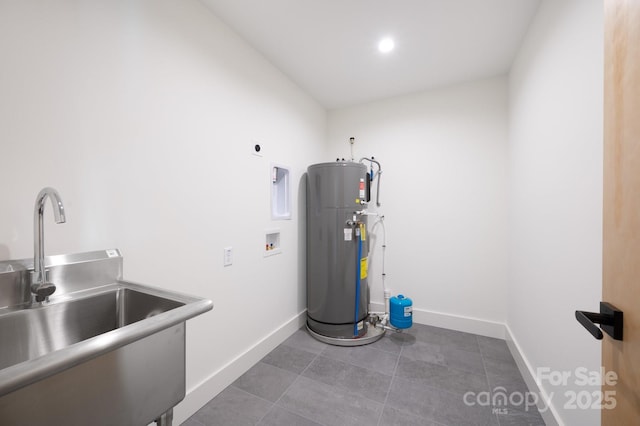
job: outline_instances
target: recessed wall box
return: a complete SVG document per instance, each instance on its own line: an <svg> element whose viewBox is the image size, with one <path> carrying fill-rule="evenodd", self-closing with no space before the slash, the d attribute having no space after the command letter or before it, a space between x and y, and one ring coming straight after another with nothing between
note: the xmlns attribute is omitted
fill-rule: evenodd
<svg viewBox="0 0 640 426"><path fill-rule="evenodd" d="M267 230L265 233L265 246L264 257L269 256L281 253L282 252L280 242L280 230Z"/></svg>
<svg viewBox="0 0 640 426"><path fill-rule="evenodd" d="M284 166L272 164L270 168L271 203L271 214L272 220L286 220L291 219L291 208L290 185L291 178L290 175L290 168Z"/></svg>

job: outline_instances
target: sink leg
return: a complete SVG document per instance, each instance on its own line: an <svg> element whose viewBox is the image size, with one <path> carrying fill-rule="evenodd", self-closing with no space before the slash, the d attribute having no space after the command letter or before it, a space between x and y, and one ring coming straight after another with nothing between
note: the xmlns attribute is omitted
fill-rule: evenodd
<svg viewBox="0 0 640 426"><path fill-rule="evenodd" d="M159 417L155 420L156 425L159 426L172 426L173 416L173 409L170 409L164 413Z"/></svg>

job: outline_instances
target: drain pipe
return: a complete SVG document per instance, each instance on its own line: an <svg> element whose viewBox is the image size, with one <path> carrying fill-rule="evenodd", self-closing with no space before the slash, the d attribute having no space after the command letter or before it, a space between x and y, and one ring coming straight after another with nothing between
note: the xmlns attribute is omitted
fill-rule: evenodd
<svg viewBox="0 0 640 426"><path fill-rule="evenodd" d="M380 215L370 230L373 231L378 224L382 227L382 285L384 297L384 313L380 312L376 312L370 313L377 316L377 320L373 323L374 327L397 332L402 332L402 330L396 328L388 325L390 316L390 306L391 290L386 287L385 257L386 247L386 230L384 222L385 215Z"/></svg>
<svg viewBox="0 0 640 426"><path fill-rule="evenodd" d="M384 222L385 215L380 215L374 224L371 228L372 232L379 223L382 229L382 285L384 297L384 313L388 318L389 312L389 300L391 296L391 292L386 286L385 258L386 246L386 230Z"/></svg>

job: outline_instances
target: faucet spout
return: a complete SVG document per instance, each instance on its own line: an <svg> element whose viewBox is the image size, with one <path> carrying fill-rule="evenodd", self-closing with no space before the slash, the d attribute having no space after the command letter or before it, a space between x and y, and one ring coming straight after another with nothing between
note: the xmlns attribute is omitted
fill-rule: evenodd
<svg viewBox="0 0 640 426"><path fill-rule="evenodd" d="M50 187L46 187L40 191L36 199L34 209L34 269L31 287L31 292L35 294L37 303L43 301L56 291L56 286L47 280L44 258L44 237L43 214L47 198L51 199L55 221L57 223L64 223L66 220L63 204L61 198L56 190Z"/></svg>

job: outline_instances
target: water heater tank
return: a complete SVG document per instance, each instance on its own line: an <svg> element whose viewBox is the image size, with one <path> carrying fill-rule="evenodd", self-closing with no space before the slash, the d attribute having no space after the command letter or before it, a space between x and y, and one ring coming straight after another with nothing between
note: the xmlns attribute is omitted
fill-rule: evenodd
<svg viewBox="0 0 640 426"><path fill-rule="evenodd" d="M363 336L367 331L366 318L368 314L369 292L367 280L367 268L368 240L362 241L360 248L360 259L358 259L359 244L356 229L358 225L353 224L354 218L366 227L367 215L356 215L355 212L364 210L361 201L365 199L367 170L363 164L351 162L339 161L309 166L307 177L307 324L310 330L318 334L334 338L351 338ZM358 299L356 304L357 285L356 281L358 272L360 279Z"/></svg>

